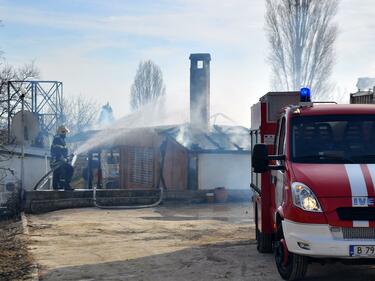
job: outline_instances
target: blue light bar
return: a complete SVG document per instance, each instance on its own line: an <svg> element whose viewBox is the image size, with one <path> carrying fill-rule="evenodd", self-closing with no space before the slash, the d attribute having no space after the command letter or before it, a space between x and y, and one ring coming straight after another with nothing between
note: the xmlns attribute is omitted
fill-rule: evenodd
<svg viewBox="0 0 375 281"><path fill-rule="evenodd" d="M301 88L300 93L300 102L311 102L311 100L310 89L308 88Z"/></svg>

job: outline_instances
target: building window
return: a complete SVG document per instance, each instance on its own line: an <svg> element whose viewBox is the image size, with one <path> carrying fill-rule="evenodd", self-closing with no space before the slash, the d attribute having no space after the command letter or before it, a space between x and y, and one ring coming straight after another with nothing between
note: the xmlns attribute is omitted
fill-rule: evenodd
<svg viewBox="0 0 375 281"><path fill-rule="evenodd" d="M203 69L204 65L204 61L202 60L198 60L197 63L197 68L199 69Z"/></svg>

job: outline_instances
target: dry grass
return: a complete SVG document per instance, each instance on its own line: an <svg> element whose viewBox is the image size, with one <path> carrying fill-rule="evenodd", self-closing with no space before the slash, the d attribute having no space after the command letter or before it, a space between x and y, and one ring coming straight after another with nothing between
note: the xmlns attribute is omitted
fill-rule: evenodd
<svg viewBox="0 0 375 281"><path fill-rule="evenodd" d="M30 255L29 255L25 241L22 237L22 227L20 221L2 221L0 224L0 280L5 281L12 280L28 280L32 264L32 260Z"/></svg>

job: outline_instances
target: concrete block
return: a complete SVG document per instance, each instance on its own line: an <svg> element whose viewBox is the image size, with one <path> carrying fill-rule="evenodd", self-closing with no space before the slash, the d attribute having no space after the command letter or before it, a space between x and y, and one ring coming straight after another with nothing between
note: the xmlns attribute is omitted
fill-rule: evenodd
<svg viewBox="0 0 375 281"><path fill-rule="evenodd" d="M93 205L93 190L76 190L74 191L32 191L26 192L26 199L24 205L24 209L26 213L41 213L61 209L69 208L92 207ZM130 190L118 189L116 190L97 190L97 201L99 205L108 206L146 205L147 204L151 204L157 201L159 197L159 190Z"/></svg>

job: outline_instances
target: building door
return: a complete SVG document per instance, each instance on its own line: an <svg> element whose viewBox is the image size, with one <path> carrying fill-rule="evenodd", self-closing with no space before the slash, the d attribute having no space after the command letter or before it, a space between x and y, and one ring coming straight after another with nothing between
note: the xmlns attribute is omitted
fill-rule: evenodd
<svg viewBox="0 0 375 281"><path fill-rule="evenodd" d="M124 179L126 188L143 188L147 189L154 188L155 170L155 153L153 147L147 147L127 146L124 152L125 163L123 170L125 173Z"/></svg>

